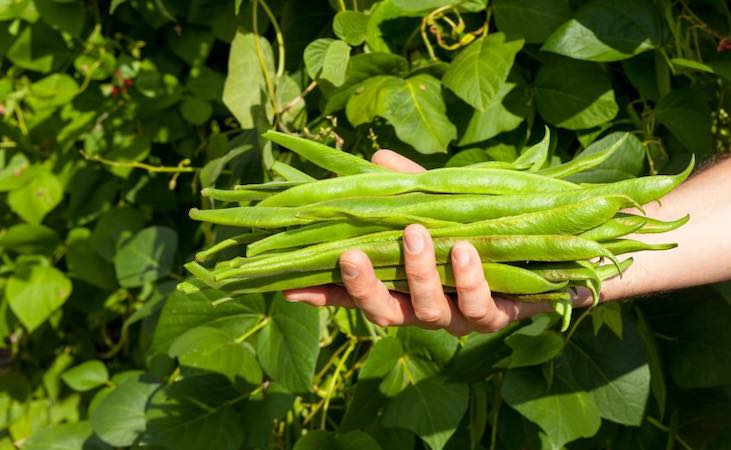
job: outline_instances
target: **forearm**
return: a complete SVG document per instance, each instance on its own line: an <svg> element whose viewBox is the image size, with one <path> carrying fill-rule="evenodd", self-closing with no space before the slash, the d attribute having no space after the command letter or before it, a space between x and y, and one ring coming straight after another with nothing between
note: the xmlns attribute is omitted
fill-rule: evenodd
<svg viewBox="0 0 731 450"><path fill-rule="evenodd" d="M673 242L678 244L678 248L660 252L645 251L630 255L634 258L634 263L621 278L617 277L604 283L601 294L604 300L613 300L710 283L731 279L731 200L731 159L726 159L692 178L661 200L662 206L656 203L646 206L647 216L663 220L671 220L690 214L689 223L669 233L637 235L633 237L650 243Z"/></svg>

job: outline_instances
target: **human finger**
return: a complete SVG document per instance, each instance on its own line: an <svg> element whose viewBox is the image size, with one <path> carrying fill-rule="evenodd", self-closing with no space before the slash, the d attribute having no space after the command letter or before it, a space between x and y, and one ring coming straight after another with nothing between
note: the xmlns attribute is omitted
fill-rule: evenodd
<svg viewBox="0 0 731 450"><path fill-rule="evenodd" d="M385 149L381 149L374 153L371 159L373 163L390 169L399 172L416 173L425 171L426 169L417 163L393 151Z"/></svg>
<svg viewBox="0 0 731 450"><path fill-rule="evenodd" d="M356 307L347 291L344 287L332 284L295 289L287 290L283 292L286 300L292 302L299 302L306 303L313 306L337 306L351 308Z"/></svg>
<svg viewBox="0 0 731 450"><path fill-rule="evenodd" d="M437 270L433 242L427 229L420 225L410 225L405 228L403 236L404 248L404 266L410 293L412 306L416 317L426 328L446 328L452 333L462 334L465 323L464 318L459 314L449 298L445 294Z"/></svg>
<svg viewBox="0 0 731 450"><path fill-rule="evenodd" d="M386 287L376 276L372 265L367 255L362 250L355 249L344 252L341 256L339 262L343 283L354 304L361 309L368 320L380 326L394 326L409 325L416 322L413 310L407 296L399 293L391 293Z"/></svg>

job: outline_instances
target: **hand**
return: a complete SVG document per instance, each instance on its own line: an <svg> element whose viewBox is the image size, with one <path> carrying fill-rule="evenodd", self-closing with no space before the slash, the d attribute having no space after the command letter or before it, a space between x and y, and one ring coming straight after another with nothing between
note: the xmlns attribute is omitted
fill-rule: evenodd
<svg viewBox="0 0 731 450"><path fill-rule="evenodd" d="M348 250L341 255L339 262L344 286L328 285L285 291L285 298L290 301L300 301L315 306L338 306L352 308L360 308L370 321L380 326L391 326L414 325L430 329L443 328L455 335L463 335L471 331L486 332L497 331L516 319L524 318L548 310L546 305L522 303L491 295L477 250L467 242L457 242L452 249L451 256L457 294L455 301L444 293L436 267L433 243L427 229L420 225L410 225L404 229L404 262L410 294L389 291L382 282L376 278L373 267L367 255L359 249ZM388 150L380 150L373 155L372 162L396 171L407 172L418 172L426 170L416 163Z"/></svg>

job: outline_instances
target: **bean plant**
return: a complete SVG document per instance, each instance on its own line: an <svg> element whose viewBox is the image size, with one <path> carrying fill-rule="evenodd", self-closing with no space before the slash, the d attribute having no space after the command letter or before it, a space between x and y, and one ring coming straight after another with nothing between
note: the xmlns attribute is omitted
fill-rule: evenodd
<svg viewBox="0 0 731 450"><path fill-rule="evenodd" d="M285 302L279 292L228 295L217 290L177 291L189 276L183 265L194 260L231 260L244 255L243 242L264 242L264 234L243 238L237 227L190 220L187 211L219 209L235 185L260 185L236 195L241 208L264 198L261 187L329 178L328 166L262 137L305 138L338 150L332 154L346 175L380 169L366 162L377 148L390 148L431 169L472 165L512 166L549 135L547 158L530 164L553 177L616 144L611 156L592 169L567 176L571 183L610 183L651 175L680 174L693 160L702 167L731 147L731 10L722 0L0 0L0 433L0 450L163 449L173 450L312 449L725 449L731 437L731 285L720 284L577 310L565 333L558 314L543 314L511 324L498 332L455 337L444 331L377 327L355 310L320 308Z"/></svg>

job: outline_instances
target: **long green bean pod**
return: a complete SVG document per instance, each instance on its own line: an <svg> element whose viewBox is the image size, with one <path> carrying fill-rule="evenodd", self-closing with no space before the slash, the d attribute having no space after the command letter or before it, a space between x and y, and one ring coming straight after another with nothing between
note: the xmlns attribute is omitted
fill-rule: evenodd
<svg viewBox="0 0 731 450"><path fill-rule="evenodd" d="M438 237L433 239L437 263L446 263L449 259L449 253L454 244L463 240L469 242L475 246L483 262L540 261L570 261L600 257L605 257L616 263L614 255L599 244L595 242L572 236L552 235L508 235L502 236L458 237ZM214 273L214 279L218 281L231 277L274 275L280 273L332 269L337 267L338 260L342 252L342 247L318 252L304 250L290 252L282 257L274 256L254 263L244 264L237 267ZM366 243L357 247L368 255L375 266L403 265L402 245L400 241Z"/></svg>
<svg viewBox="0 0 731 450"><path fill-rule="evenodd" d="M300 218L296 216L296 209L291 208L273 207L243 207L238 207L201 210L193 207L189 212L189 217L194 220L202 221L222 225L255 228L280 228L311 223L311 220Z"/></svg>
<svg viewBox="0 0 731 450"><path fill-rule="evenodd" d="M344 198L359 196L375 196L392 195L413 192L433 192L449 194L496 194L503 195L517 193L578 190L579 186L573 183L530 173L511 170L493 169L445 168L418 173L375 173L355 175L328 179L293 187L263 200L260 204L264 206L299 206L327 199Z"/></svg>
<svg viewBox="0 0 731 450"><path fill-rule="evenodd" d="M618 239L613 241L603 242L601 245L606 249L616 255L641 251L652 251L669 250L677 247L676 243L651 244L631 239Z"/></svg>
<svg viewBox="0 0 731 450"><path fill-rule="evenodd" d="M614 154L622 145L629 135L629 133L626 133L612 145L598 152L585 155L580 155L570 161L560 165L539 170L538 173L547 176L558 178L565 178L576 173L588 170L598 166Z"/></svg>
<svg viewBox="0 0 731 450"><path fill-rule="evenodd" d="M272 130L263 133L263 137L296 153L315 164L334 173L341 176L365 173L372 173L387 172L387 169L372 163L364 159L348 153L332 148L320 143L288 134Z"/></svg>

